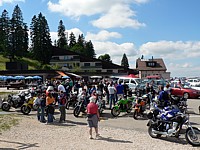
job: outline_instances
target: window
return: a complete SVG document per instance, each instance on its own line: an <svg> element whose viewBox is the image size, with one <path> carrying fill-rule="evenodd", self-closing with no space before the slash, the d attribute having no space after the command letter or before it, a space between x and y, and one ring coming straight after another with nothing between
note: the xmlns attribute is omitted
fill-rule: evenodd
<svg viewBox="0 0 200 150"><path fill-rule="evenodd" d="M155 67L156 66L156 62L147 62L147 67Z"/></svg>
<svg viewBox="0 0 200 150"><path fill-rule="evenodd" d="M136 84L136 82L132 79L131 78L131 83Z"/></svg>
<svg viewBox="0 0 200 150"><path fill-rule="evenodd" d="M102 64L100 63L95 63L95 66L102 66Z"/></svg>
<svg viewBox="0 0 200 150"><path fill-rule="evenodd" d="M84 63L84 66L90 66L90 63Z"/></svg>

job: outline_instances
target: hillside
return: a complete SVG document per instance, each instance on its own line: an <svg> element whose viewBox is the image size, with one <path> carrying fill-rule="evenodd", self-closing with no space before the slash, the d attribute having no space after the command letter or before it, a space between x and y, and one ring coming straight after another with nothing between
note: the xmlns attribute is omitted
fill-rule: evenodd
<svg viewBox="0 0 200 150"><path fill-rule="evenodd" d="M28 69L30 70L39 69L40 67L40 63L38 61L30 59L31 58L21 58L23 59L19 62L23 62L28 64ZM0 56L0 70L6 70L6 66L5 63L10 61L8 60L10 59L3 57L1 54Z"/></svg>

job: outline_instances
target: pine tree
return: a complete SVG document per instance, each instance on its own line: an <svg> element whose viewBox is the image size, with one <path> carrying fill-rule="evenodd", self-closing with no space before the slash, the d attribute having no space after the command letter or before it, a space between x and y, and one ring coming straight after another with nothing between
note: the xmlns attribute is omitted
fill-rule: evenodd
<svg viewBox="0 0 200 150"><path fill-rule="evenodd" d="M28 47L28 29L26 25L23 21L22 13L21 10L18 5L16 5L13 12L11 22L11 31L10 29L11 35L11 41L10 39L11 47L11 54L14 60L14 56L17 56L19 58L23 57L23 55L27 53Z"/></svg>
<svg viewBox="0 0 200 150"><path fill-rule="evenodd" d="M130 68L129 67L129 65L127 57L125 53L124 52L123 57L121 61L121 66L122 66L126 69Z"/></svg>
<svg viewBox="0 0 200 150"><path fill-rule="evenodd" d="M85 55L92 58L95 58L96 56L93 44L90 39L89 42L86 42L85 47Z"/></svg>
<svg viewBox="0 0 200 150"><path fill-rule="evenodd" d="M8 13L5 9L2 13L2 15L0 17L0 52L4 52L2 53L6 56L9 55L9 36L10 24L10 20L8 14Z"/></svg>
<svg viewBox="0 0 200 150"><path fill-rule="evenodd" d="M32 19L31 26L30 25L31 33L31 38L32 42L31 46L31 50L34 58L39 61L43 64L49 64L51 57L52 51L52 47L49 27L47 21L43 15L41 14L43 13L39 13L38 18L35 15Z"/></svg>
<svg viewBox="0 0 200 150"><path fill-rule="evenodd" d="M58 37L57 44L59 48L67 48L67 40L65 32L65 25L64 27L63 22L64 21L60 20L58 28Z"/></svg>
<svg viewBox="0 0 200 150"><path fill-rule="evenodd" d="M71 32L69 38L69 45L70 51L71 49L76 43L76 38L73 32Z"/></svg>

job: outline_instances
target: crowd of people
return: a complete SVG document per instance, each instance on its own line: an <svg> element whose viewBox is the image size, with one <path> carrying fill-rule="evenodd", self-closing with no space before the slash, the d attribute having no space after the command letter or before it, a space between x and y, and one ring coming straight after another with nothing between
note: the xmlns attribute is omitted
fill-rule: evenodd
<svg viewBox="0 0 200 150"><path fill-rule="evenodd" d="M132 96L132 90L129 89L128 85L120 83L121 82L103 80L93 83L87 83L83 81L75 81L73 85L69 79L68 79L62 81L58 80L50 81L46 81L46 87L47 85L46 93L38 93L37 97L33 104L38 106L37 114L37 118L40 122L49 124L53 122L55 118L54 117L55 106L58 106L60 113L60 117L59 122L61 123L66 122L66 103L71 93L75 93L78 95L87 95L90 97L88 102L86 99L84 102L87 108L86 110L88 126L89 126L89 131L90 139L92 139L92 128L95 127L96 137L100 136L99 135L98 130L98 122L100 118L98 110L98 107L96 103L97 96L101 96L102 100L104 96L108 109L112 109L112 108L118 101L120 99L127 95ZM155 93L155 91L150 83L147 83L145 89L145 94L151 93L153 97L157 94L160 101L164 101L164 105L167 106L169 100L170 88L168 84L165 88L163 86L159 86L159 92ZM45 118L45 113L47 117L47 121ZM46 114L45 112L46 109Z"/></svg>

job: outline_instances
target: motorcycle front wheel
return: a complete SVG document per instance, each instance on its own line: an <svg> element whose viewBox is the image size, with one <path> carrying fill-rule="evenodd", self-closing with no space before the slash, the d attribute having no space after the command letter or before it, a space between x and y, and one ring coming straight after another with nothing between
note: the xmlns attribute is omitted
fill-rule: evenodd
<svg viewBox="0 0 200 150"><path fill-rule="evenodd" d="M161 137L161 134L157 134L153 133L153 127L151 126L149 126L148 131L149 135L153 138L157 138Z"/></svg>
<svg viewBox="0 0 200 150"><path fill-rule="evenodd" d="M1 107L3 111L9 111L11 106L9 106L11 105L7 103L3 103Z"/></svg>
<svg viewBox="0 0 200 150"><path fill-rule="evenodd" d="M21 108L21 112L25 115L27 115L31 112L31 108L29 106L25 105L24 104Z"/></svg>
<svg viewBox="0 0 200 150"><path fill-rule="evenodd" d="M76 106L73 112L74 116L77 117L79 116L80 112L80 106Z"/></svg>
<svg viewBox="0 0 200 150"><path fill-rule="evenodd" d="M69 100L66 104L66 108L68 111L70 104Z"/></svg>
<svg viewBox="0 0 200 150"><path fill-rule="evenodd" d="M185 136L186 139L188 143L192 145L193 146L200 146L200 130L198 128L194 127L193 128L192 126L193 130L192 132L192 129L191 128L187 130ZM195 131L194 132L193 134L193 131Z"/></svg>
<svg viewBox="0 0 200 150"><path fill-rule="evenodd" d="M111 114L115 117L117 117L120 113L120 109L118 109L115 107L114 106L111 110Z"/></svg>

